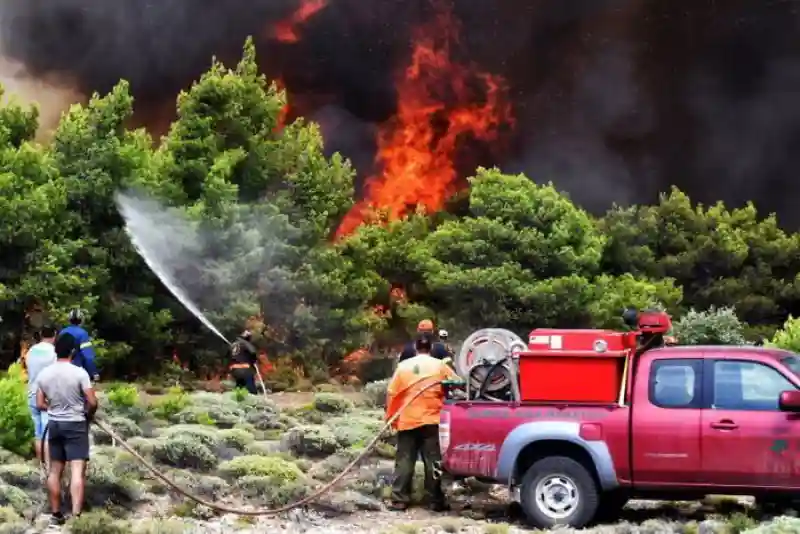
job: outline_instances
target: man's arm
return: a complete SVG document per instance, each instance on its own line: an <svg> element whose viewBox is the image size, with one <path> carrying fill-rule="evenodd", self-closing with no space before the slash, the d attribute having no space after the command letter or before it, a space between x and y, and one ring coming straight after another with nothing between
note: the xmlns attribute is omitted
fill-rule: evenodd
<svg viewBox="0 0 800 534"><path fill-rule="evenodd" d="M36 397L36 406L40 411L44 411L48 409L47 399L41 387L38 387Z"/></svg>
<svg viewBox="0 0 800 534"><path fill-rule="evenodd" d="M98 401L90 379L88 373L81 377L81 387L85 397L86 401L87 418L92 421L98 408Z"/></svg>
<svg viewBox="0 0 800 534"><path fill-rule="evenodd" d="M79 349L83 357L83 366L91 378L96 381L99 380L99 376L95 361L96 357L96 354L94 349L92 340L86 331L84 330L79 340Z"/></svg>

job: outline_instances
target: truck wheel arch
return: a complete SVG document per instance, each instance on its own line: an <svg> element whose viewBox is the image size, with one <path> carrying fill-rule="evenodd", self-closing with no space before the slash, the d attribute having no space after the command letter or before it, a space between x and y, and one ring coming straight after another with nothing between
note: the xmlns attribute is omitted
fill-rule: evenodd
<svg viewBox="0 0 800 534"><path fill-rule="evenodd" d="M514 485L520 481L528 467L541 458L549 456L564 456L571 457L585 466L594 476L599 488L603 491L613 490L619 486L612 457L605 442L601 441L587 441L580 436L580 424L576 422L558 421L527 422L517 427L507 436L502 445L498 457L496 479L508 481L509 485Z"/></svg>

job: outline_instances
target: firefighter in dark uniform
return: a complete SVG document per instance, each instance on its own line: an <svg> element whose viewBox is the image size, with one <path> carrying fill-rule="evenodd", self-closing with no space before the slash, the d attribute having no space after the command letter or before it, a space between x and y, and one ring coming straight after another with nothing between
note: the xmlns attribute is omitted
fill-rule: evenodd
<svg viewBox="0 0 800 534"><path fill-rule="evenodd" d="M433 320L425 319L418 324L417 331L417 335L414 341L412 341L405 345L397 362L401 362L415 356L417 352L415 346L416 341L423 338L427 339L431 347L430 351L430 355L449 364L452 362L452 356L446 345L439 339L435 332ZM447 337L447 332L441 329L440 333L443 332Z"/></svg>
<svg viewBox="0 0 800 534"><path fill-rule="evenodd" d="M255 366L257 362L257 349L252 343L252 334L249 330L245 330L234 342L231 346L230 353L231 364L229 365L230 373L235 382L237 388L243 388L252 394L257 394Z"/></svg>

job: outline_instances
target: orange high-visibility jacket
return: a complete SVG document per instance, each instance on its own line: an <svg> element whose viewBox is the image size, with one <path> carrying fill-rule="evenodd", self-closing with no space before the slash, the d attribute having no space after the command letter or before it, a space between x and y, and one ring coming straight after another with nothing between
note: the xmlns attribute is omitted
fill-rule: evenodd
<svg viewBox="0 0 800 534"><path fill-rule="evenodd" d="M401 407L414 395L428 384L457 377L448 365L440 360L427 354L420 354L399 363L389 384L387 394L386 420L394 416ZM444 400L442 387L433 386L421 394L405 409L392 426L399 431L411 430L424 425L438 425Z"/></svg>

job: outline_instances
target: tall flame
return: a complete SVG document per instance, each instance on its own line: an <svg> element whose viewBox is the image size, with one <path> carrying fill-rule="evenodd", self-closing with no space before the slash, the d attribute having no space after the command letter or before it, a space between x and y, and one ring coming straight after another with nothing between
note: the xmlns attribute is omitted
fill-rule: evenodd
<svg viewBox="0 0 800 534"><path fill-rule="evenodd" d="M461 141L467 136L484 141L496 140L502 126L514 122L503 79L464 65L454 63L451 58L451 47L458 44L460 25L449 8L441 8L434 20L416 30L411 60L397 82L398 106L397 114L379 128L376 162L380 172L366 180L364 200L358 203L343 220L337 232L337 238L350 234L363 222L373 208L385 210L390 219L400 218L421 205L429 212L438 211L457 189L456 153Z"/></svg>
<svg viewBox="0 0 800 534"><path fill-rule="evenodd" d="M277 40L283 43L296 43L300 41L300 27L313 16L327 6L328 0L301 0L301 6L291 14L288 18L276 24L272 30L272 36Z"/></svg>

